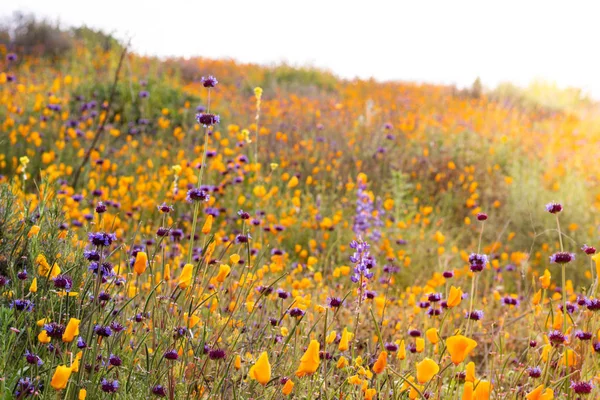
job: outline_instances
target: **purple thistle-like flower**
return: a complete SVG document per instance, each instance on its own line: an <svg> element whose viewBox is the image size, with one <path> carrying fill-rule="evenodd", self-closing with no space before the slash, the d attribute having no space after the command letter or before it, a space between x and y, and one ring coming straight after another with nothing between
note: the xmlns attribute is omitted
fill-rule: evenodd
<svg viewBox="0 0 600 400"><path fill-rule="evenodd" d="M101 390L107 393L115 393L117 392L119 388L119 384L118 380L108 380L104 378L101 383Z"/></svg>
<svg viewBox="0 0 600 400"><path fill-rule="evenodd" d="M106 326L95 325L94 330L95 334L101 337L109 337L112 335L112 331L110 327Z"/></svg>
<svg viewBox="0 0 600 400"><path fill-rule="evenodd" d="M166 397L166 390L162 385L158 384L152 388L152 394L159 397Z"/></svg>
<svg viewBox="0 0 600 400"><path fill-rule="evenodd" d="M69 291L72 287L72 279L68 275L64 275L62 274L57 276L53 279L54 285L54 287L58 289L63 289Z"/></svg>
<svg viewBox="0 0 600 400"><path fill-rule="evenodd" d="M300 317L304 316L305 312L299 308L291 308L289 311L289 315L293 317Z"/></svg>
<svg viewBox="0 0 600 400"><path fill-rule="evenodd" d="M335 297L331 297L327 299L327 303L329 307L334 308L338 308L343 304L343 300L339 298Z"/></svg>
<svg viewBox="0 0 600 400"><path fill-rule="evenodd" d="M209 352L209 358L212 360L219 360L225 358L226 354L224 350L220 349L211 349Z"/></svg>
<svg viewBox="0 0 600 400"><path fill-rule="evenodd" d="M196 119L197 123L202 125L206 127L212 126L220 123L220 116L218 115L213 114L209 113L200 113L196 115Z"/></svg>
<svg viewBox="0 0 600 400"><path fill-rule="evenodd" d="M173 211L174 210L173 206L170 206L163 202L162 204L157 207L160 212L165 213L169 213Z"/></svg>
<svg viewBox="0 0 600 400"><path fill-rule="evenodd" d="M591 246L589 246L586 244L584 244L581 249L584 252L588 255L592 255L596 253L596 248Z"/></svg>
<svg viewBox="0 0 600 400"><path fill-rule="evenodd" d="M179 356L177 351L175 350L168 350L163 355L165 359L175 361L173 360L178 360Z"/></svg>
<svg viewBox="0 0 600 400"><path fill-rule="evenodd" d="M384 347L387 351L391 352L395 352L398 350L398 346L397 344L392 342L387 342L389 343L385 343Z"/></svg>
<svg viewBox="0 0 600 400"><path fill-rule="evenodd" d="M210 198L210 194L205 190L198 188L193 188L189 190L188 190L187 194L186 199L187 202L191 203L195 201L207 202Z"/></svg>
<svg viewBox="0 0 600 400"><path fill-rule="evenodd" d="M574 260L575 260L575 255L574 253L564 252L558 252L550 256L550 261L551 263L564 264L568 263Z"/></svg>
<svg viewBox="0 0 600 400"><path fill-rule="evenodd" d="M107 211L107 207L105 203L101 201L96 205L95 211L99 214L105 213Z"/></svg>
<svg viewBox="0 0 600 400"><path fill-rule="evenodd" d="M28 350L26 350L25 353L25 357L28 364L36 364L39 366L43 365L43 362L41 358L37 355L33 353L32 353Z"/></svg>
<svg viewBox="0 0 600 400"><path fill-rule="evenodd" d="M25 311L30 312L33 310L34 304L32 301L24 299L19 299L12 301L9 305L10 308L19 311Z"/></svg>
<svg viewBox="0 0 600 400"><path fill-rule="evenodd" d="M109 364L117 367L122 365L122 359L119 357L113 354L110 354L109 359Z"/></svg>
<svg viewBox="0 0 600 400"><path fill-rule="evenodd" d="M529 377L533 378L537 378L541 377L542 372L541 368L537 367L531 367L527 369L527 370Z"/></svg>
<svg viewBox="0 0 600 400"><path fill-rule="evenodd" d="M488 262L488 256L484 254L482 254L472 253L469 257L470 269L474 272L481 272L485 267Z"/></svg>
<svg viewBox="0 0 600 400"><path fill-rule="evenodd" d="M570 386L576 394L590 394L593 388L592 382L591 381L587 382L583 381L579 382L572 381Z"/></svg>
<svg viewBox="0 0 600 400"><path fill-rule="evenodd" d="M62 336L65 330L65 326L54 322L52 322L47 324L43 325L43 328L46 332L49 337L57 339L62 339Z"/></svg>
<svg viewBox="0 0 600 400"><path fill-rule="evenodd" d="M600 351L600 342L597 341L593 343L593 348L596 353L599 353Z"/></svg>
<svg viewBox="0 0 600 400"><path fill-rule="evenodd" d="M586 332L579 330L574 335L580 340L584 341L591 340L593 336L591 332Z"/></svg>
<svg viewBox="0 0 600 400"><path fill-rule="evenodd" d="M547 204L546 205L545 207L548 212L554 214L561 212L563 209L562 205L558 203L552 202Z"/></svg>
<svg viewBox="0 0 600 400"><path fill-rule="evenodd" d="M471 320L478 321L482 319L484 315L483 311L481 310L475 310L470 313L471 314L467 313L466 318Z"/></svg>
<svg viewBox="0 0 600 400"><path fill-rule="evenodd" d="M149 96L149 92L144 90L139 92L139 97L145 99L143 98L148 98Z"/></svg>
<svg viewBox="0 0 600 400"><path fill-rule="evenodd" d="M26 269L23 270L18 272L17 274L17 278L20 280L26 280L28 278L28 274L26 270Z"/></svg>
<svg viewBox="0 0 600 400"><path fill-rule="evenodd" d="M113 265L111 263L107 262L100 264L97 262L92 262L88 268L91 271L96 275L100 274L103 278L108 278L113 277L116 275L113 269Z"/></svg>
<svg viewBox="0 0 600 400"><path fill-rule="evenodd" d="M86 343L80 335L77 340L77 348L82 349L88 348Z"/></svg>
<svg viewBox="0 0 600 400"><path fill-rule="evenodd" d="M94 233L89 233L88 238L90 243L96 246L103 247L101 246L107 247L111 245L113 241L115 241L118 239L114 233L98 232Z"/></svg>
<svg viewBox="0 0 600 400"><path fill-rule="evenodd" d="M558 330L554 330L548 333L548 338L551 344L554 346L563 344L566 340L566 339L565 335L560 331Z"/></svg>
<svg viewBox="0 0 600 400"><path fill-rule="evenodd" d="M10 62L13 62L17 60L17 55L14 53L8 53L6 56L6 60Z"/></svg>
<svg viewBox="0 0 600 400"><path fill-rule="evenodd" d="M214 88L218 83L218 81L214 76L210 75L209 76L201 78L202 85L206 88Z"/></svg>

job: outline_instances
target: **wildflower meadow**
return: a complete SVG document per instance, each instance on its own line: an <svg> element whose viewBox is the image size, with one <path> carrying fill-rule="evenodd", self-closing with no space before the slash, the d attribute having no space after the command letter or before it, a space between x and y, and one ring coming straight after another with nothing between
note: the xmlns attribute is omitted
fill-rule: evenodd
<svg viewBox="0 0 600 400"><path fill-rule="evenodd" d="M559 107L525 101L505 93L422 84L340 79L324 71L283 66L268 67L211 59L160 59L134 54L123 45L99 40L80 30L67 52L47 55L4 44L0 49L0 388L2 399L449 399L600 399L600 320L598 231L600 200L598 153L600 127L587 104Z"/></svg>

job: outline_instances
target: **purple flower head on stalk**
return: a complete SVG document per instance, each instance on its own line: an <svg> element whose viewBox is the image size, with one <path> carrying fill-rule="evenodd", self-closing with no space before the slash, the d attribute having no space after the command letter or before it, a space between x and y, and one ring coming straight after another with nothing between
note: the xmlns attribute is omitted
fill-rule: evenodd
<svg viewBox="0 0 600 400"><path fill-rule="evenodd" d="M19 299L12 301L9 305L10 308L19 311L25 311L30 312L33 310L34 304L32 301L24 299Z"/></svg>
<svg viewBox="0 0 600 400"><path fill-rule="evenodd" d="M104 378L101 383L101 390L107 393L115 393L117 392L119 388L119 384L118 380L108 380Z"/></svg>
<svg viewBox="0 0 600 400"><path fill-rule="evenodd" d="M481 310L475 310L470 313L470 315L468 312L466 318L471 320L478 321L482 319L484 315L483 311Z"/></svg>
<svg viewBox="0 0 600 400"><path fill-rule="evenodd" d="M43 329L44 329L49 337L57 339L62 339L62 336L65 330L65 326L57 323L52 322L47 324L43 325Z"/></svg>
<svg viewBox="0 0 600 400"><path fill-rule="evenodd" d="M166 390L162 385L158 384L152 388L152 392L155 396L160 397L166 397L166 394L167 396Z"/></svg>
<svg viewBox="0 0 600 400"><path fill-rule="evenodd" d="M590 332L586 332L579 330L574 334L580 340L584 341L591 340L593 336L594 335Z"/></svg>
<svg viewBox="0 0 600 400"><path fill-rule="evenodd" d="M32 353L28 350L26 350L25 353L25 357L28 364L36 364L39 366L43 365L43 362L41 358L37 355L33 353Z"/></svg>
<svg viewBox="0 0 600 400"><path fill-rule="evenodd" d="M375 266L375 260L370 255L369 249L370 249L369 244L361 240L358 241L354 240L350 242L350 248L354 249L354 253L349 258L351 262L355 264L353 275L351 277L352 282L357 283L361 280L361 276L367 279L371 279L374 273L370 270Z"/></svg>
<svg viewBox="0 0 600 400"><path fill-rule="evenodd" d="M117 236L113 233L100 232L88 233L88 239L91 244L101 247L102 246L106 247L110 246L113 242L117 240Z"/></svg>
<svg viewBox="0 0 600 400"><path fill-rule="evenodd" d="M64 275L62 274L60 275L59 275L53 279L54 285L55 288L59 289L63 289L67 291L69 291L72 287L72 279L68 275Z"/></svg>
<svg viewBox="0 0 600 400"><path fill-rule="evenodd" d="M330 308L338 308L343 304L343 300L337 297L331 297L327 299L327 303Z"/></svg>
<svg viewBox="0 0 600 400"><path fill-rule="evenodd" d="M558 330L554 330L548 333L548 338L552 346L553 345L554 346L563 344L566 340L566 338L564 334Z"/></svg>
<svg viewBox="0 0 600 400"><path fill-rule="evenodd" d="M568 263L574 260L575 260L575 255L574 253L564 252L559 252L550 256L550 261L551 263L564 264Z"/></svg>
<svg viewBox="0 0 600 400"><path fill-rule="evenodd" d="M562 205L560 203L552 202L547 204L546 203L545 209L546 207L547 212L554 214L561 212L563 209Z"/></svg>
<svg viewBox="0 0 600 400"><path fill-rule="evenodd" d="M218 81L214 76L210 75L209 76L201 78L202 85L206 88L214 88L218 83Z"/></svg>
<svg viewBox="0 0 600 400"><path fill-rule="evenodd" d="M17 55L14 53L8 53L6 56L6 60L10 62L13 62L17 60Z"/></svg>
<svg viewBox="0 0 600 400"><path fill-rule="evenodd" d="M226 354L224 350L220 349L211 349L209 352L209 358L212 360L219 360L225 358Z"/></svg>
<svg viewBox="0 0 600 400"><path fill-rule="evenodd" d="M200 113L196 115L196 119L197 123L204 126L204 127L208 127L220 123L220 116L218 115L207 113Z"/></svg>
<svg viewBox="0 0 600 400"><path fill-rule="evenodd" d="M532 378L537 378L541 377L542 373L542 372L541 368L537 367L531 367L527 369L528 375Z"/></svg>
<svg viewBox="0 0 600 400"><path fill-rule="evenodd" d="M145 99L143 98L148 98L149 96L149 92L144 90L139 92L139 97Z"/></svg>
<svg viewBox="0 0 600 400"><path fill-rule="evenodd" d="M586 245L588 244L584 244L581 249L582 251L588 255L592 255L596 253L596 248L595 248L591 246Z"/></svg>
<svg viewBox="0 0 600 400"><path fill-rule="evenodd" d="M576 394L590 394L593 388L591 381L589 382L582 381L580 382L576 382L572 381L570 386Z"/></svg>
<svg viewBox="0 0 600 400"><path fill-rule="evenodd" d="M484 254L482 254L472 253L469 257L470 269L474 272L481 272L485 267L488 262L488 256Z"/></svg>
<svg viewBox="0 0 600 400"><path fill-rule="evenodd" d="M169 350L164 353L164 358L168 360L177 360L179 357L178 352L175 350Z"/></svg>
<svg viewBox="0 0 600 400"><path fill-rule="evenodd" d="M186 201L190 203L194 202L195 201L207 202L210 198L210 194L205 190L198 188L195 188L191 189L187 192Z"/></svg>
<svg viewBox="0 0 600 400"><path fill-rule="evenodd" d="M111 263L107 262L101 263L101 264L97 262L92 262L88 268L91 271L96 275L100 274L103 278L110 278L115 276L116 275L113 269L113 265Z"/></svg>
<svg viewBox="0 0 600 400"><path fill-rule="evenodd" d="M94 332L100 337L109 337L112 335L112 331L110 327L106 326L104 326L96 325L94 328Z"/></svg>
<svg viewBox="0 0 600 400"><path fill-rule="evenodd" d="M383 207L380 199L378 199L376 208L371 197L366 190L366 184L363 182L359 182L357 190L357 196L356 205L353 228L354 233L358 236L365 236L377 243L380 240L381 236L380 228L384 226L384 222L381 218L385 215L385 211Z"/></svg>

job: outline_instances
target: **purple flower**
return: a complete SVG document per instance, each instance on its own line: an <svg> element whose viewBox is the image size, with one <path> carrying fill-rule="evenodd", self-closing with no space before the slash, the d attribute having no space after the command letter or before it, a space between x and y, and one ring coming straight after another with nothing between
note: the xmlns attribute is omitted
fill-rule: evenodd
<svg viewBox="0 0 600 400"><path fill-rule="evenodd" d="M50 322L52 323L45 324L43 327L49 337L57 339L62 339L62 336L65 330L65 326L54 322Z"/></svg>
<svg viewBox="0 0 600 400"><path fill-rule="evenodd" d="M593 336L592 333L588 332L584 332L580 330L578 330L575 334L576 337L580 340L584 341L591 340L592 336Z"/></svg>
<svg viewBox="0 0 600 400"><path fill-rule="evenodd" d="M112 331L110 327L106 326L103 326L97 325L94 328L94 332L100 337L109 337L112 335Z"/></svg>
<svg viewBox="0 0 600 400"><path fill-rule="evenodd" d="M115 393L117 392L119 388L119 384L118 380L110 380L110 381L104 378L101 383L101 390L107 393Z"/></svg>
<svg viewBox="0 0 600 400"><path fill-rule="evenodd" d="M482 254L472 253L469 257L470 268L472 272L481 272L485 267L488 262L488 256L484 254Z"/></svg>
<svg viewBox="0 0 600 400"><path fill-rule="evenodd" d="M596 253L596 248L589 246L586 244L584 244L581 249L584 252L588 255L592 255Z"/></svg>
<svg viewBox="0 0 600 400"><path fill-rule="evenodd" d="M162 385L158 384L152 388L152 394L159 397L166 397L166 391L164 387Z"/></svg>
<svg viewBox="0 0 600 400"><path fill-rule="evenodd" d="M546 204L546 210L550 213L555 214L561 212L563 209L562 205L558 203L553 202Z"/></svg>
<svg viewBox="0 0 600 400"><path fill-rule="evenodd" d="M33 310L34 304L32 301L24 299L19 299L12 301L9 305L12 310L13 308L18 311L25 311L30 312Z"/></svg>
<svg viewBox="0 0 600 400"><path fill-rule="evenodd" d="M554 331L549 332L548 336L549 342L554 346L563 344L566 340L565 336L562 332L557 330L552 330Z"/></svg>
<svg viewBox="0 0 600 400"><path fill-rule="evenodd" d="M67 275L62 275L62 274L57 276L53 279L54 285L54 287L58 289L63 289L67 291L69 291L72 287L72 279Z"/></svg>
<svg viewBox="0 0 600 400"><path fill-rule="evenodd" d="M179 356L177 351L175 350L168 350L163 355L165 359L170 360L178 360Z"/></svg>
<svg viewBox="0 0 600 400"><path fill-rule="evenodd" d="M225 358L226 354L224 350L220 349L211 349L209 352L209 358L212 360L217 360Z"/></svg>
<svg viewBox="0 0 600 400"><path fill-rule="evenodd" d="M475 310L468 314L468 312L466 318L470 319L471 320L478 321L482 319L484 314L482 310Z"/></svg>
<svg viewBox="0 0 600 400"><path fill-rule="evenodd" d="M210 194L205 190L198 188L191 188L187 193L186 201L190 203L194 201L200 201L205 202L209 201L210 197Z"/></svg>
<svg viewBox="0 0 600 400"><path fill-rule="evenodd" d="M84 257L89 261L100 261L101 256L99 252L95 250L84 250Z"/></svg>
<svg viewBox="0 0 600 400"><path fill-rule="evenodd" d="M334 308L338 308L343 304L343 300L339 298L335 297L331 297L327 299L327 303L329 307Z"/></svg>
<svg viewBox="0 0 600 400"><path fill-rule="evenodd" d="M117 367L122 365L122 361L121 358L113 354L110 354L109 359L109 364Z"/></svg>
<svg viewBox="0 0 600 400"><path fill-rule="evenodd" d="M118 239L114 233L96 232L94 233L89 233L88 238L90 243L96 246L103 246L107 247L111 245L113 241L115 241Z"/></svg>
<svg viewBox="0 0 600 400"><path fill-rule="evenodd" d="M28 364L36 364L39 366L43 365L43 362L41 358L37 355L33 353L32 353L28 350L26 350L25 355L26 360Z"/></svg>
<svg viewBox="0 0 600 400"><path fill-rule="evenodd" d="M14 53L8 53L6 56L6 60L10 62L13 62L17 60L17 55Z"/></svg>
<svg viewBox="0 0 600 400"><path fill-rule="evenodd" d="M207 127L220 123L220 116L218 115L207 113L200 113L196 115L196 119L197 123L202 125L205 127Z"/></svg>
<svg viewBox="0 0 600 400"><path fill-rule="evenodd" d="M304 316L305 312L302 310L298 308L291 308L289 311L289 315L293 317L300 317Z"/></svg>
<svg viewBox="0 0 600 400"><path fill-rule="evenodd" d="M541 377L542 372L541 368L537 367L531 367L527 369L528 375L532 378L537 378Z"/></svg>
<svg viewBox="0 0 600 400"><path fill-rule="evenodd" d="M143 99L149 97L149 92L144 90L139 92L139 97Z"/></svg>
<svg viewBox="0 0 600 400"><path fill-rule="evenodd" d="M586 381L576 382L572 381L570 386L576 394L588 394L592 392L593 386L591 382L584 382Z"/></svg>
<svg viewBox="0 0 600 400"><path fill-rule="evenodd" d="M95 211L97 212L95 213L101 214L107 211L107 207L105 203L101 201L96 205Z"/></svg>
<svg viewBox="0 0 600 400"><path fill-rule="evenodd" d="M396 352L398 349L398 345L395 343L391 343L387 342L389 343L385 343L384 347L387 351L392 352Z"/></svg>
<svg viewBox="0 0 600 400"><path fill-rule="evenodd" d="M355 264L353 275L351 277L352 282L358 283L362 277L370 280L373 276L373 272L369 271L376 265L375 259L371 257L369 250L370 248L369 244L361 240L359 241L354 240L350 242L350 248L354 249L354 253L349 258L351 262Z"/></svg>
<svg viewBox="0 0 600 400"><path fill-rule="evenodd" d="M168 213L174 210L175 209L171 206L170 206L163 202L162 204L158 206L158 210L163 213Z"/></svg>
<svg viewBox="0 0 600 400"><path fill-rule="evenodd" d="M564 252L558 252L550 256L550 261L551 263L564 264L568 263L574 260L575 259L575 255L574 253Z"/></svg>
<svg viewBox="0 0 600 400"><path fill-rule="evenodd" d="M206 88L214 88L218 83L218 81L214 76L210 75L207 77L202 77L201 79L202 85Z"/></svg>

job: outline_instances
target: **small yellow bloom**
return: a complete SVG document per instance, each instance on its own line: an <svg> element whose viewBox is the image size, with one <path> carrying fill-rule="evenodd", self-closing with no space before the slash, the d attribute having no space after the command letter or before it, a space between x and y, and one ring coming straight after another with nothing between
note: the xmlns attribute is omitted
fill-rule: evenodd
<svg viewBox="0 0 600 400"><path fill-rule="evenodd" d="M319 354L320 346L319 342L312 339L306 351L300 360L300 364L296 372L296 376L301 377L312 374L317 370L320 364L320 359Z"/></svg>
<svg viewBox="0 0 600 400"><path fill-rule="evenodd" d="M446 338L446 346L451 357L452 362L456 365L460 364L471 352L477 345L477 342L470 338L466 337L462 335L457 335Z"/></svg>
<svg viewBox="0 0 600 400"><path fill-rule="evenodd" d="M75 336L79 335L79 325L81 321L78 319L74 318L70 318L69 322L68 323L62 336L63 343L64 342L71 342L73 341Z"/></svg>
<svg viewBox="0 0 600 400"><path fill-rule="evenodd" d="M38 288L37 285L37 279L35 276L29 288L29 292L35 293L35 291L36 293Z"/></svg>
<svg viewBox="0 0 600 400"><path fill-rule="evenodd" d="M425 333L426 336L429 341L433 344L435 344L439 342L439 338L437 329L435 328L429 328Z"/></svg>
<svg viewBox="0 0 600 400"><path fill-rule="evenodd" d="M78 400L85 400L87 396L87 392L86 389L80 389L78 396Z"/></svg>
<svg viewBox="0 0 600 400"><path fill-rule="evenodd" d="M453 286L451 286L448 297L447 304L448 308L452 308L458 306L461 302L463 293L461 289Z"/></svg>
<svg viewBox="0 0 600 400"><path fill-rule="evenodd" d="M420 362L416 364L417 372L416 376L419 383L422 384L429 382L440 370L439 365L433 360L429 358L425 358Z"/></svg>
<svg viewBox="0 0 600 400"><path fill-rule="evenodd" d="M469 362L466 366L466 375L465 380L468 382L475 382L475 366L474 362Z"/></svg>
<svg viewBox="0 0 600 400"><path fill-rule="evenodd" d="M231 268L226 264L221 264L219 268L219 271L215 279L216 279L217 282L223 282L229 274L231 270Z"/></svg>
<svg viewBox="0 0 600 400"><path fill-rule="evenodd" d="M33 225L28 233L28 238L30 238L37 235L39 233L40 229L41 228L37 225Z"/></svg>
<svg viewBox="0 0 600 400"><path fill-rule="evenodd" d="M188 263L189 264L185 264L180 275L178 285L181 289L185 289L190 286L191 282L192 284L193 265Z"/></svg>
<svg viewBox="0 0 600 400"><path fill-rule="evenodd" d="M271 366L269 362L268 356L266 352L262 352L260 356L254 365L250 368L249 373L249 377L257 381L264 386L270 381L271 377Z"/></svg>
<svg viewBox="0 0 600 400"><path fill-rule="evenodd" d="M211 232L213 220L213 215L208 215L208 216L204 224L203 225L201 232L204 234L207 234Z"/></svg>
<svg viewBox="0 0 600 400"><path fill-rule="evenodd" d="M340 342L338 346L338 350L341 351L347 351L349 348L349 341L353 335L349 332L348 332L347 328L344 328L344 329L341 336Z"/></svg>
<svg viewBox="0 0 600 400"><path fill-rule="evenodd" d="M287 396L292 392L294 385L293 381L289 379L288 379L284 385L282 389L282 393Z"/></svg>
<svg viewBox="0 0 600 400"><path fill-rule="evenodd" d="M50 343L51 339L47 334L47 332L46 330L42 330L38 336L38 341L41 343L45 344Z"/></svg>
<svg viewBox="0 0 600 400"><path fill-rule="evenodd" d="M387 365L387 358L388 354L386 351L382 351L378 357L376 361L373 366L373 372L377 373L378 374L382 373Z"/></svg>
<svg viewBox="0 0 600 400"><path fill-rule="evenodd" d="M542 288L547 289L550 285L551 279L551 275L548 269L545 269L543 276L542 275L539 279L542 286Z"/></svg>
<svg viewBox="0 0 600 400"><path fill-rule="evenodd" d="M53 376L50 384L54 389L59 390L65 389L66 387L72 371L71 368L64 365L59 365L56 369Z"/></svg>
<svg viewBox="0 0 600 400"><path fill-rule="evenodd" d="M143 251L139 251L136 256L133 268L136 274L139 275L143 274L147 267L148 262L147 253Z"/></svg>
<svg viewBox="0 0 600 400"><path fill-rule="evenodd" d="M554 398L554 393L552 389L551 388L547 388L542 384L538 385L533 391L530 392L524 397L528 400L553 400Z"/></svg>

